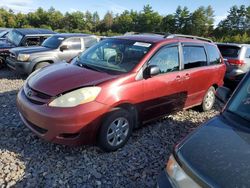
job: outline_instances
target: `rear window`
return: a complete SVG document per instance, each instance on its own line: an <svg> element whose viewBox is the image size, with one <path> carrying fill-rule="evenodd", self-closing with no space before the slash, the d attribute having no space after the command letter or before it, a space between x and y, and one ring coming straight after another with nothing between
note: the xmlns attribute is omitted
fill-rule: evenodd
<svg viewBox="0 0 250 188"><path fill-rule="evenodd" d="M240 48L236 46L220 45L218 45L218 47L223 57L231 57L235 58L238 57L238 56L240 52Z"/></svg>

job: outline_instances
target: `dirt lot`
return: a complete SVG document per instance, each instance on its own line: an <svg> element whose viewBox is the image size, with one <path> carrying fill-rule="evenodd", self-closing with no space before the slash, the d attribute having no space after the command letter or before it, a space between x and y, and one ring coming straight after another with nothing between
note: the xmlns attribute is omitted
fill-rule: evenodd
<svg viewBox="0 0 250 188"><path fill-rule="evenodd" d="M153 122L134 132L128 143L121 149L112 153L106 153L93 146L87 146L72 148L64 146L48 143L40 139L24 126L20 119L15 105L16 95L19 89L23 84L25 78L6 68L0 71L0 187L9 187L13 186L18 187L107 187L154 187L158 174L162 171L174 145L203 122L215 115L218 111L214 110L204 113L193 110L182 111L168 116L157 121Z"/></svg>

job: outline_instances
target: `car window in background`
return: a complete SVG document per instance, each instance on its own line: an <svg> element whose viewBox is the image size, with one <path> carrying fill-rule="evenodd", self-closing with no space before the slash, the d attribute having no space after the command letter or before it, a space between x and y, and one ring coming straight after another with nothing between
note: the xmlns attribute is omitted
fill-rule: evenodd
<svg viewBox="0 0 250 188"><path fill-rule="evenodd" d="M68 50L80 50L81 48L81 43L80 38L69 38L71 39L67 39L63 44L68 46Z"/></svg>
<svg viewBox="0 0 250 188"><path fill-rule="evenodd" d="M215 65L220 63L220 55L218 49L214 46L210 45L206 45L208 52L208 54L210 62L209 64L211 65Z"/></svg>
<svg viewBox="0 0 250 188"><path fill-rule="evenodd" d="M240 47L235 46L223 45L218 45L218 47L223 57L231 57L235 58L238 57L238 56L240 52Z"/></svg>
<svg viewBox="0 0 250 188"><path fill-rule="evenodd" d="M90 47L94 44L97 43L97 39L93 37L87 37L83 39L85 48L89 48Z"/></svg>
<svg viewBox="0 0 250 188"><path fill-rule="evenodd" d="M236 94L232 101L229 105L228 110L234 112L236 114L237 114L245 119L249 120L250 122L250 79L248 79L241 87L240 91Z"/></svg>
<svg viewBox="0 0 250 188"><path fill-rule="evenodd" d="M248 58L250 58L250 48L248 48L246 52L246 53L245 57Z"/></svg>
<svg viewBox="0 0 250 188"><path fill-rule="evenodd" d="M183 47L184 65L184 69L188 69L193 68L204 66L207 64L207 60L205 51L204 47L196 46L185 46Z"/></svg>
<svg viewBox="0 0 250 188"><path fill-rule="evenodd" d="M7 35L8 31L1 31L0 34L0 38L3 38Z"/></svg>
<svg viewBox="0 0 250 188"><path fill-rule="evenodd" d="M19 45L23 37L24 36L19 33L13 30L9 32L7 36L7 40L16 45L17 47Z"/></svg>
<svg viewBox="0 0 250 188"><path fill-rule="evenodd" d="M179 70L179 54L178 47L176 46L174 47L165 47L160 50L156 55L155 54L151 60L150 59L149 65L156 65L160 68L160 72L163 73L171 72Z"/></svg>
<svg viewBox="0 0 250 188"><path fill-rule="evenodd" d="M51 37L50 37L43 42L42 45L44 47L55 49L59 47L60 46L62 42L65 38L58 36L53 36Z"/></svg>
<svg viewBox="0 0 250 188"><path fill-rule="evenodd" d="M90 48L86 51L80 56L80 63L94 66L109 70L120 72L124 72L125 73L131 71L139 62L142 58L149 50L152 44L150 43L139 42L131 40L115 39L106 39L97 44Z"/></svg>
<svg viewBox="0 0 250 188"><path fill-rule="evenodd" d="M30 37L28 38L27 38L25 42L25 46L35 46L40 45L40 37Z"/></svg>

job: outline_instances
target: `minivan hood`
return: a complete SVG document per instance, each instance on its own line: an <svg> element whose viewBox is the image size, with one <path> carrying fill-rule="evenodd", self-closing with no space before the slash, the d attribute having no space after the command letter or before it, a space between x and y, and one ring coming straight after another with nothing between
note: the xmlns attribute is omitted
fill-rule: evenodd
<svg viewBox="0 0 250 188"><path fill-rule="evenodd" d="M193 171L195 176L197 175L203 179L213 187L249 187L250 185L250 137L250 128L246 127L244 129L238 126L234 126L235 123L226 119L222 116L217 116L189 136L178 146L177 153L180 163Z"/></svg>
<svg viewBox="0 0 250 188"><path fill-rule="evenodd" d="M57 63L41 69L34 75L28 79L28 85L33 89L51 96L55 96L66 92L75 89L87 86L93 86L112 79L118 76L116 75L110 75L103 72L99 72L74 65L65 63Z"/></svg>
<svg viewBox="0 0 250 188"><path fill-rule="evenodd" d="M40 53L50 51L55 49L52 49L40 46L35 46L33 47L22 47L14 48L10 51L13 53L18 55L19 53L26 54Z"/></svg>

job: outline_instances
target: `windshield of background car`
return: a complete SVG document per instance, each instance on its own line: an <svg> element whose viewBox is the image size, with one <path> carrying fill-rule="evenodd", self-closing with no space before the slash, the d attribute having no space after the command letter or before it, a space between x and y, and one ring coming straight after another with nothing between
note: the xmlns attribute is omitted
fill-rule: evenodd
<svg viewBox="0 0 250 188"><path fill-rule="evenodd" d="M5 36L7 32L8 31L1 31L0 34L0 38L5 37Z"/></svg>
<svg viewBox="0 0 250 188"><path fill-rule="evenodd" d="M228 57L237 58L239 55L240 51L240 47L235 46L223 45L218 45L218 47L223 57Z"/></svg>
<svg viewBox="0 0 250 188"><path fill-rule="evenodd" d="M121 39L106 39L95 45L84 52L79 58L79 63L88 65L96 67L100 69L115 71L119 72L124 73L130 72L140 61L149 50L152 44L150 43Z"/></svg>
<svg viewBox="0 0 250 188"><path fill-rule="evenodd" d="M23 35L18 32L12 30L12 31L9 32L7 36L7 38L9 41L17 46L19 45L23 37Z"/></svg>
<svg viewBox="0 0 250 188"><path fill-rule="evenodd" d="M232 101L229 105L228 110L232 111L233 112L241 117L250 121L250 77L248 77L248 80L244 82L244 83L241 87L239 91L232 100Z"/></svg>
<svg viewBox="0 0 250 188"><path fill-rule="evenodd" d="M62 42L65 38L60 36L54 36L50 37L43 42L41 46L54 49L58 48L61 44Z"/></svg>

